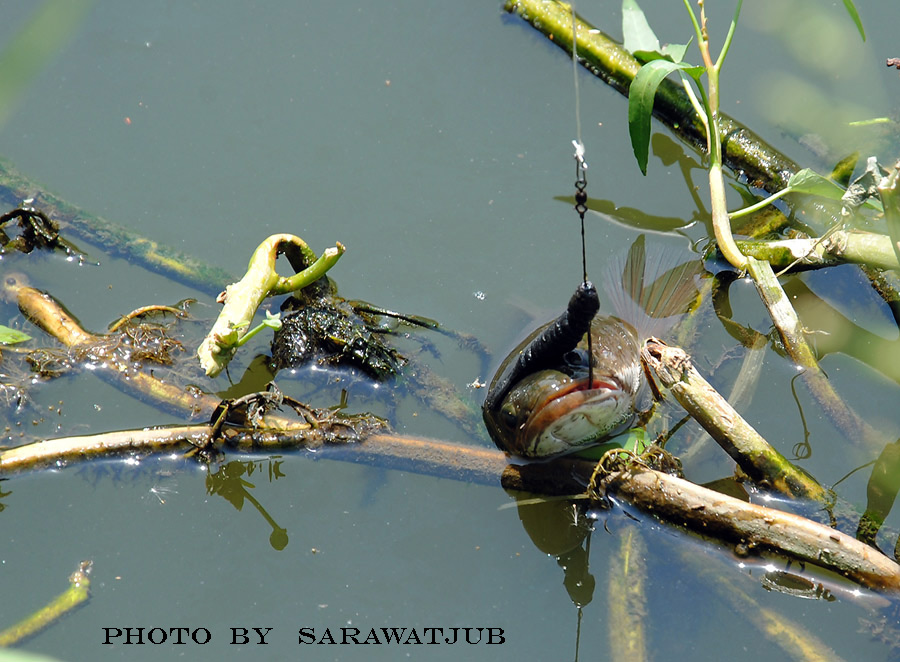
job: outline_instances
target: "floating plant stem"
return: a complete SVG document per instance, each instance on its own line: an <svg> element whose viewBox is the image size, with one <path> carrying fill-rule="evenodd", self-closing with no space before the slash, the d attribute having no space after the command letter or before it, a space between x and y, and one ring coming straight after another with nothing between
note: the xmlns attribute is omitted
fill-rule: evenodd
<svg viewBox="0 0 900 662"><path fill-rule="evenodd" d="M30 616L16 624L0 632L0 649L16 645L40 632L83 604L90 598L90 583L91 561L81 561L78 570L69 577L70 587L51 602Z"/></svg>
<svg viewBox="0 0 900 662"><path fill-rule="evenodd" d="M321 278L337 261L345 250L342 244L338 243L317 258L301 238L289 234L275 234L263 241L253 253L246 273L240 281L228 286L218 299L225 304L213 326L198 348L197 354L202 368L208 376L215 377L226 367L240 345L259 306L266 297L278 294L286 294L302 288ZM274 268L278 254L289 250L299 250L307 263L304 269L290 277L280 277Z"/></svg>

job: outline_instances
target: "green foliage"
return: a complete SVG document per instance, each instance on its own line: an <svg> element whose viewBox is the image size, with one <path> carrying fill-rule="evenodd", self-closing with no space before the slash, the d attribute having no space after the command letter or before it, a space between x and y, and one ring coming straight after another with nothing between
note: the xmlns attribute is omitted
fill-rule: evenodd
<svg viewBox="0 0 900 662"><path fill-rule="evenodd" d="M688 45L668 45L661 47L658 39L635 0L623 0L622 5L624 47L635 55L637 59L645 63L630 85L628 117L632 147L642 173L646 175L651 131L651 117L656 92L663 79L673 72L679 70L685 71L694 78L698 78L705 69L682 62Z"/></svg>
<svg viewBox="0 0 900 662"><path fill-rule="evenodd" d="M854 22L858 30L863 41L866 41L865 31L857 10L852 0L843 0L845 8Z"/></svg>
<svg viewBox="0 0 900 662"><path fill-rule="evenodd" d="M682 62L689 44L668 44L661 46L657 37L649 25L643 12L637 4L636 0L623 0L622 10L623 14L623 46L629 51L640 61L644 63L659 59L665 59L675 62Z"/></svg>
<svg viewBox="0 0 900 662"><path fill-rule="evenodd" d="M32 338L25 333L2 325L0 325L0 344L8 345L26 341Z"/></svg>
<svg viewBox="0 0 900 662"><path fill-rule="evenodd" d="M846 191L830 179L808 168L804 168L793 175L788 182L788 188L793 192L809 194L834 200L840 200Z"/></svg>
<svg viewBox="0 0 900 662"><path fill-rule="evenodd" d="M642 173L646 175L651 131L651 116L657 88L668 75L676 71L682 71L697 79L704 71L703 67L695 66L682 62L674 62L664 59L655 59L642 67L632 82L629 93L628 116L629 130L633 150Z"/></svg>

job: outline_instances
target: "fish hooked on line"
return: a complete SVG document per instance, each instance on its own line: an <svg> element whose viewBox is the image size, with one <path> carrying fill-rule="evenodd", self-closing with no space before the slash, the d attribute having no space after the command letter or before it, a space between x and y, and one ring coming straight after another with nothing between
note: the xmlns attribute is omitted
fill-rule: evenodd
<svg viewBox="0 0 900 662"><path fill-rule="evenodd" d="M501 450L524 458L546 458L588 448L626 430L646 407L643 401L646 383L640 359L641 346L646 338L668 332L696 299L698 293L694 278L702 270L698 261L672 266L672 256L653 256L649 268L643 234L633 243L621 272L604 279L604 292L611 298L615 316L601 315L598 291L588 280L580 283L563 314L537 329L503 361L489 388L483 407L483 417L491 438ZM591 338L590 349L586 338L589 332Z"/></svg>

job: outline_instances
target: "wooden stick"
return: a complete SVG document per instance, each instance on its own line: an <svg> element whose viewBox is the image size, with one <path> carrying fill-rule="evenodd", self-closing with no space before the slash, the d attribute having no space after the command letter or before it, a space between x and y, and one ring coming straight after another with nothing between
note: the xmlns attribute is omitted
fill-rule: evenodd
<svg viewBox="0 0 900 662"><path fill-rule="evenodd" d="M809 499L822 503L826 501L828 494L809 474L797 468L766 441L695 369L689 356L682 349L671 347L657 339L649 339L645 345L642 356L664 386L668 388L679 402L739 465L744 472L756 482L787 495Z"/></svg>

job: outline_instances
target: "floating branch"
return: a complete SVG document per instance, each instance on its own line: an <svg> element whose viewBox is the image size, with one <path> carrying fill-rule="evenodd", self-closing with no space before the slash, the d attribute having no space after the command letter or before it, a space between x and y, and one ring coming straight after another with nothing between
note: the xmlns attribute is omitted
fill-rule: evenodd
<svg viewBox="0 0 900 662"><path fill-rule="evenodd" d="M17 273L7 273L0 281L0 298L17 304L23 315L30 321L70 349L82 348L86 350L104 344L105 337L92 334L84 330L76 319L72 316L49 295L29 286L25 275ZM219 403L220 399L204 394L196 389L188 390L157 378L146 372L132 369L130 365L110 361L105 369L95 371L101 378L114 382L123 390L164 409L192 416L204 413L208 416Z"/></svg>
<svg viewBox="0 0 900 662"><path fill-rule="evenodd" d="M551 462L511 465L500 451L386 433L383 427L352 426L346 422L335 422L332 426L293 431L225 427L217 436L213 427L205 425L130 431L36 442L0 453L0 476L9 477L15 473L102 456L179 452L198 446L254 452L314 448L317 458L363 463L492 486L500 482L505 488L542 494L579 494L591 479L595 463L571 458L560 458ZM880 590L900 591L900 567L875 549L829 527L789 513L747 503L651 469L631 468L604 476L593 496L606 492L667 523L725 543L739 545L746 553L775 552L837 572L864 586Z"/></svg>
<svg viewBox="0 0 900 662"><path fill-rule="evenodd" d="M608 492L646 513L667 522L674 523L696 533L736 545L736 552L747 554L775 552L834 571L863 586L877 590L900 592L900 566L873 548L839 531L796 515L748 503L707 489L673 476L649 469L633 466L603 478L593 496L600 499Z"/></svg>
<svg viewBox="0 0 900 662"><path fill-rule="evenodd" d="M796 467L769 444L695 369L689 356L682 349L671 347L658 339L649 339L641 355L663 385L668 388L679 402L735 461L751 479L789 496L810 499L820 503L826 503L828 493L808 474Z"/></svg>

